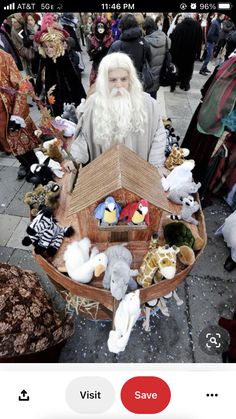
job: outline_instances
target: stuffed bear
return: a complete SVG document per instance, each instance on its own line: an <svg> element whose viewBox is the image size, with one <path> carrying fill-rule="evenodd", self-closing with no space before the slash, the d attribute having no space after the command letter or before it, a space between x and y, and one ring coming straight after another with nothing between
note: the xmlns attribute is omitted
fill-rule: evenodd
<svg viewBox="0 0 236 419"><path fill-rule="evenodd" d="M130 269L131 264L133 259L131 252L125 247L121 245L115 245L108 248L105 253L108 258L108 265L104 275L103 282L103 287L107 289L111 289L111 293L116 300L121 300L124 296L129 286L130 290L134 290L138 287L136 281L132 278L138 274L138 271Z"/></svg>
<svg viewBox="0 0 236 419"><path fill-rule="evenodd" d="M175 144L174 144L169 155L166 160L165 159L164 165L167 169L171 171L172 170L177 166L181 165L185 160L185 156L186 157L189 155L190 151L186 148L181 148Z"/></svg>
<svg viewBox="0 0 236 419"><path fill-rule="evenodd" d="M73 235L74 231L73 227L62 227L56 223L56 221L53 217L51 208L42 209L26 229L28 236L23 238L22 243L25 247L33 244L35 253L41 255L45 254L48 256L54 256L61 245L64 237L69 237Z"/></svg>
<svg viewBox="0 0 236 419"><path fill-rule="evenodd" d="M24 202L30 206L30 212L33 217L35 217L41 209L45 206L50 208L53 210L57 209L59 203L59 199L61 187L56 183L51 181L46 185L44 186L40 184L31 192L26 193L24 198Z"/></svg>
<svg viewBox="0 0 236 419"><path fill-rule="evenodd" d="M168 199L177 204L182 204L183 200L183 198L187 197L187 196L197 192L200 187L201 187L201 183L199 181L196 185L196 183L192 181L185 183L181 186L174 188L172 188L169 192L167 196Z"/></svg>

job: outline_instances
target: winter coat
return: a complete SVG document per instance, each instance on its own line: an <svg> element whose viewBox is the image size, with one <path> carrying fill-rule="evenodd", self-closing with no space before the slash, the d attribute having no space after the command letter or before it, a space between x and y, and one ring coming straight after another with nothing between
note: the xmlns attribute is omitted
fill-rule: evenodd
<svg viewBox="0 0 236 419"><path fill-rule="evenodd" d="M135 152L141 157L152 164L157 167L163 167L165 159L166 133L162 120L158 104L149 94L143 92L143 98L145 105L145 110L147 113L147 121L144 127L144 133L142 134L132 133L124 139L124 143L126 146ZM86 163L90 160L94 159L106 150L102 147L95 144L93 135L94 129L92 121L93 121L93 114L95 103L96 93L93 93L86 101L81 111L73 142L70 151L74 159L82 163Z"/></svg>
<svg viewBox="0 0 236 419"><path fill-rule="evenodd" d="M142 37L142 33L140 27L134 27L123 31L121 35L119 40L113 43L109 50L109 54L113 52L121 52L125 53L130 56L136 69L139 75L141 73L144 61L144 57L145 53L149 62L150 58L150 48L148 44L144 40Z"/></svg>
<svg viewBox="0 0 236 419"><path fill-rule="evenodd" d="M151 49L151 58L149 63L150 65L154 82L153 86L145 91L148 92L157 91L159 88L159 81L160 73L165 56L167 51L170 47L171 40L160 30L158 30L148 35L144 38L149 45Z"/></svg>
<svg viewBox="0 0 236 419"><path fill-rule="evenodd" d="M53 116L60 116L63 112L63 103L75 103L76 106L80 104L82 98L87 97L80 79L80 75L76 72L70 59L67 50L64 56L58 57L55 63L52 58L47 57L41 60L39 71L36 83L36 93L39 95L42 91L42 71L45 67L45 92L47 93L50 88L55 85L55 88L52 94L55 98L55 103L51 105L53 112Z"/></svg>
<svg viewBox="0 0 236 419"><path fill-rule="evenodd" d="M22 155L38 146L38 138L33 134L36 127L29 115L29 108L26 95L17 93L19 89L19 85L22 80L22 76L17 68L14 60L11 55L1 50L0 51L0 77L1 81L0 92L0 150L13 153L15 155ZM26 126L11 133L7 128L11 116L19 117L24 120ZM12 88L16 91L11 91Z"/></svg>

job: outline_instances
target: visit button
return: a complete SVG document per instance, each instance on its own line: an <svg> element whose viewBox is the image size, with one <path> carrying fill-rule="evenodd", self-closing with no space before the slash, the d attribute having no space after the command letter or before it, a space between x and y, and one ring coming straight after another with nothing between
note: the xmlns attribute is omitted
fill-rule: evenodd
<svg viewBox="0 0 236 419"><path fill-rule="evenodd" d="M123 386L121 392L121 398L122 402L126 409L133 413L138 414L155 414L160 412L164 410L168 405L170 401L171 395L170 389L166 382L158 377L150 376L140 376L129 379Z"/></svg>

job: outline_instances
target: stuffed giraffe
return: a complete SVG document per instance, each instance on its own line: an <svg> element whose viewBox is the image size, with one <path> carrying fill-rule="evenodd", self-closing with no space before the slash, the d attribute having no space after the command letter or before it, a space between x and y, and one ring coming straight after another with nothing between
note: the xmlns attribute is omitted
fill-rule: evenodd
<svg viewBox="0 0 236 419"><path fill-rule="evenodd" d="M167 279L171 279L175 276L176 270L176 255L180 250L175 246L170 247L168 244L164 246L159 246L156 248L150 248L145 256L141 265L137 279L138 284L143 287L147 287L153 284L153 282L159 282L163 278Z"/></svg>

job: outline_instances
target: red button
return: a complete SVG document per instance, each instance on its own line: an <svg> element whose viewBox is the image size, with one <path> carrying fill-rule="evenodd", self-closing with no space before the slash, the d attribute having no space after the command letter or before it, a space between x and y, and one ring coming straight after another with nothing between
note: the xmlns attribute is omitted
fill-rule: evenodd
<svg viewBox="0 0 236 419"><path fill-rule="evenodd" d="M166 382L161 379L157 377L150 376L139 376L129 379L123 386L121 392L121 398L122 402L126 409L133 413L138 414L153 414L158 413L164 410L168 405L170 401L171 395L170 389Z"/></svg>

